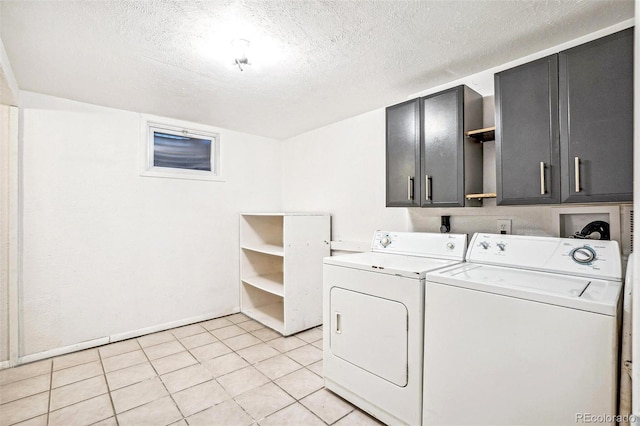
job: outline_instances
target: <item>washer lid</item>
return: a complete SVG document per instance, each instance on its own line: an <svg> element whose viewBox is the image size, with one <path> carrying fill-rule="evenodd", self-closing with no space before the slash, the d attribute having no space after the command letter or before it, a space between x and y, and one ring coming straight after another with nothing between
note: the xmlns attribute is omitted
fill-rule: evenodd
<svg viewBox="0 0 640 426"><path fill-rule="evenodd" d="M427 274L428 281L528 300L613 316L617 313L618 300L620 295L622 286L620 282L570 276L565 275L525 270L513 268L466 263L460 265L433 272Z"/></svg>
<svg viewBox="0 0 640 426"><path fill-rule="evenodd" d="M360 253L335 256L324 258L324 264L351 268L417 279L421 279L425 278L427 272L460 263L458 261L424 257L401 255L373 252Z"/></svg>

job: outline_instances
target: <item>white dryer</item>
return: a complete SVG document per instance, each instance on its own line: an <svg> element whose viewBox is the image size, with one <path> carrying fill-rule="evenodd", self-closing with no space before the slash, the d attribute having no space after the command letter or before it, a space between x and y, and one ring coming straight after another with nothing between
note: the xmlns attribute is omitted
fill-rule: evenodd
<svg viewBox="0 0 640 426"><path fill-rule="evenodd" d="M422 395L424 287L426 272L463 262L466 246L467 235L394 232L375 231L371 252L328 257L324 259L323 294L324 308L324 374L326 387L387 424L420 425L422 415Z"/></svg>
<svg viewBox="0 0 640 426"><path fill-rule="evenodd" d="M622 285L620 252L617 242L486 234L475 234L470 243L466 258L467 263L428 274L426 286L425 331L424 425L566 425L580 423L615 424L617 391L619 318Z"/></svg>

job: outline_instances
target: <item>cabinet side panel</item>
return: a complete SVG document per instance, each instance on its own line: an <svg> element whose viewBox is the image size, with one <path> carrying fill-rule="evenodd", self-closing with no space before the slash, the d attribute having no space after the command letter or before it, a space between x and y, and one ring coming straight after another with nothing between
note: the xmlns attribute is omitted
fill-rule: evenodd
<svg viewBox="0 0 640 426"><path fill-rule="evenodd" d="M483 153L482 144L477 142L471 138L465 137L464 132L476 129L481 128L483 123L483 101L482 96L468 87L464 86L464 102L463 135L464 145L463 152L459 153L464 157L464 183L459 189L460 196L464 202L466 206L478 206L483 205L481 201L476 199L466 200L465 193L483 193Z"/></svg>
<svg viewBox="0 0 640 426"><path fill-rule="evenodd" d="M330 216L284 216L284 305L285 335L290 334L320 325L322 321L322 278L323 258L330 255Z"/></svg>

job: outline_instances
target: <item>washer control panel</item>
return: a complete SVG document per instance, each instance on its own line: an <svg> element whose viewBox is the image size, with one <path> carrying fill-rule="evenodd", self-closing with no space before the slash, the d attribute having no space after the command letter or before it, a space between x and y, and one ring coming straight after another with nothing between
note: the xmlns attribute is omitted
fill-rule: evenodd
<svg viewBox="0 0 640 426"><path fill-rule="evenodd" d="M586 264L586 265L590 264L597 259L597 254L594 248L585 244L584 246L575 248L570 252L570 255L574 261L580 264Z"/></svg>
<svg viewBox="0 0 640 426"><path fill-rule="evenodd" d="M561 238L490 234L477 233L473 237L466 257L466 261L492 264L576 275L614 279L621 280L621 260L619 247L617 241L590 240Z"/></svg>
<svg viewBox="0 0 640 426"><path fill-rule="evenodd" d="M467 236L464 234L445 234L410 232L375 231L372 246L372 251L396 254L401 254L413 256L430 257L442 257L463 260L467 245Z"/></svg>

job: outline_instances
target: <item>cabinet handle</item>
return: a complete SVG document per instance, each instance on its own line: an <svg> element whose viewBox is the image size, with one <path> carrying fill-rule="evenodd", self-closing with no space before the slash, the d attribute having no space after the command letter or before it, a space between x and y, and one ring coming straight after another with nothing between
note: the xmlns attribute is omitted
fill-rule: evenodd
<svg viewBox="0 0 640 426"><path fill-rule="evenodd" d="M580 161L579 157L575 157L574 161L575 177L575 193L579 193L581 189L580 184Z"/></svg>
<svg viewBox="0 0 640 426"><path fill-rule="evenodd" d="M430 177L429 175L425 175L425 196L427 201L430 201L431 199L431 192L430 181Z"/></svg>
<svg viewBox="0 0 640 426"><path fill-rule="evenodd" d="M335 333L337 334L341 334L342 330L341 329L341 314L340 312L336 312L334 313L335 317L334 321L335 327Z"/></svg>
<svg viewBox="0 0 640 426"><path fill-rule="evenodd" d="M410 176L408 176L407 181L407 188L408 194L407 192L408 200L411 201L414 199L413 194L413 178Z"/></svg>
<svg viewBox="0 0 640 426"><path fill-rule="evenodd" d="M546 194L545 181L545 164L544 162L540 162L540 194L542 195Z"/></svg>

